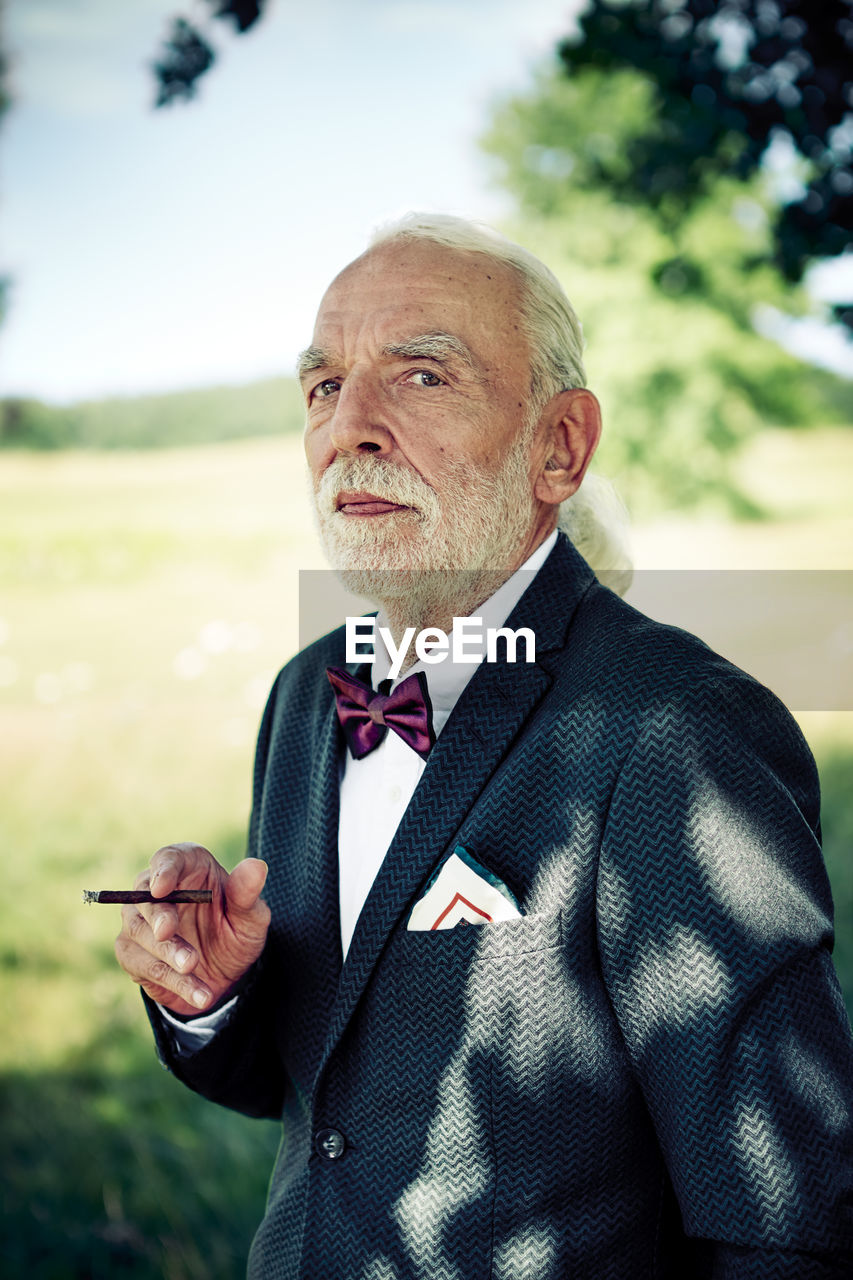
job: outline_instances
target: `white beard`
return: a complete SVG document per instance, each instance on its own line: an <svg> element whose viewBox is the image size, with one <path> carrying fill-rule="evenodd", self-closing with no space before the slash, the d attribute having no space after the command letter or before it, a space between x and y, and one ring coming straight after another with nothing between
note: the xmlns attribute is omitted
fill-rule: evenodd
<svg viewBox="0 0 853 1280"><path fill-rule="evenodd" d="M315 493L316 516L326 556L348 590L387 607L392 601L405 606L408 625L418 625L450 610L463 617L495 591L512 570L534 524L535 507L529 473L530 432L523 430L496 471L491 474L453 461L435 489L414 472L365 453L353 458L338 457L324 473ZM350 517L336 510L336 495L343 491L365 491L410 509L378 517Z"/></svg>

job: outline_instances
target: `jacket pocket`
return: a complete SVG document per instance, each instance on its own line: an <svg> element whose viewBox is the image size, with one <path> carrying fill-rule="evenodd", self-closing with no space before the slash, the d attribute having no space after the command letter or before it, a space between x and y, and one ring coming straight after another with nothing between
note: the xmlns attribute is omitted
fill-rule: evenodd
<svg viewBox="0 0 853 1280"><path fill-rule="evenodd" d="M402 931L400 935L400 958L405 962L430 964L431 958L446 963L455 959L469 958L477 961L547 950L559 947L562 941L562 919L560 915L535 914L515 919L487 924L458 925L449 930L419 931Z"/></svg>

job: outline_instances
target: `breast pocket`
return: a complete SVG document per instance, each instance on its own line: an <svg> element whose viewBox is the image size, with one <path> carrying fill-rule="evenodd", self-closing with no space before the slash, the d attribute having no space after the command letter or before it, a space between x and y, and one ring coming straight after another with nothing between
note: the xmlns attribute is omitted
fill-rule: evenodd
<svg viewBox="0 0 853 1280"><path fill-rule="evenodd" d="M482 961L560 947L561 941L561 918L559 914L536 914L515 919L487 924L460 924L449 930L415 931L402 931L400 950L404 963L453 965L468 960Z"/></svg>
<svg viewBox="0 0 853 1280"><path fill-rule="evenodd" d="M393 998L402 1011L400 1019L427 1043L449 1045L458 1038L460 1024L472 1017L480 1019L491 1009L498 1018L501 1004L514 1003L522 997L531 979L538 981L547 969L558 967L562 937L561 916L539 914L485 925L458 925L450 930L399 932L392 945L393 963L387 975L397 987Z"/></svg>
<svg viewBox="0 0 853 1280"><path fill-rule="evenodd" d="M393 1096L387 1104L428 1112L445 1104L453 1111L453 1100L470 1100L472 1110L448 1119L449 1131L459 1122L458 1141L463 1144L485 1119L494 1094L503 1092L504 1063L509 1054L514 1060L524 1041L524 1053L529 1055L531 1044L546 1044L548 1019L560 1005L564 964L562 916L537 914L493 924L458 926L448 931L400 932L394 937L383 971L382 1007L394 1010L393 1057L406 1066L393 1074ZM387 1016L368 1027L374 1049L388 1026Z"/></svg>

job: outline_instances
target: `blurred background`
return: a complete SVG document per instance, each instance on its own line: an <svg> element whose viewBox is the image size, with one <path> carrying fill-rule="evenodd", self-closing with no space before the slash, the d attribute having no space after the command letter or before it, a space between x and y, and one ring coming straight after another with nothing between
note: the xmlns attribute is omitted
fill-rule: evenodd
<svg viewBox="0 0 853 1280"><path fill-rule="evenodd" d="M777 638L821 611L804 584L819 583L835 619L817 647L793 647L790 662L828 674L822 694L792 706L818 759L823 781L825 850L836 899L838 973L853 1008L853 699L851 695L853 260L848 252L853 204L853 14L848 0L813 6L780 0L418 0L278 0L7 0L3 14L0 437L0 827L5 868L0 914L0 1135L3 1274L45 1280L122 1275L188 1280L239 1276L261 1210L278 1131L198 1101L157 1066L139 999L112 959L118 912L81 906L81 889L125 886L164 841L194 838L230 865L242 856L255 729L273 674L297 647L298 571L321 568L303 478L300 401L291 375L324 287L381 222L413 208L452 211L496 223L556 269L585 323L590 383L604 402L607 429L599 460L630 506L638 593L654 570L658 615L677 621L685 576L752 571L774 599ZM762 585L730 605L748 631L762 626Z"/></svg>

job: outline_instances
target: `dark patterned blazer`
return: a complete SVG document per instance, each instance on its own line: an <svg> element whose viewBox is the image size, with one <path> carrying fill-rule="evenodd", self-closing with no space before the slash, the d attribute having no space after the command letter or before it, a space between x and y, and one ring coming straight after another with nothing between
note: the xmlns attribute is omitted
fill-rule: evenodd
<svg viewBox="0 0 853 1280"><path fill-rule="evenodd" d="M536 632L536 663L481 665L440 736L361 913L346 962L342 965L337 894L337 839L340 738L325 666L344 664L342 629L306 649L281 671L264 714L257 755L249 852L269 862L270 935L227 1024L204 1049L182 1058L152 1009L161 1057L186 1084L225 1106L283 1120L282 1142L248 1269L255 1280L731 1280L853 1277L853 1044L831 960L831 898L819 848L818 787L813 761L794 721L772 694L686 633L651 622L598 583L563 535L509 620ZM432 933L406 932L407 916L432 875L458 842L507 883L525 911L523 919Z"/></svg>

